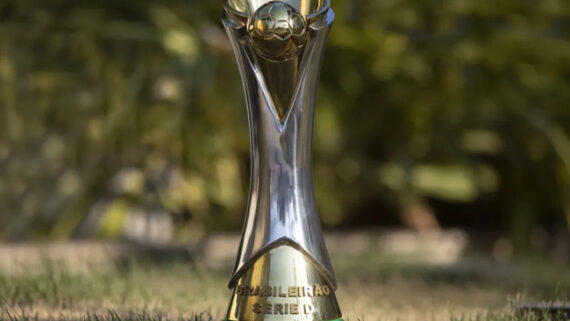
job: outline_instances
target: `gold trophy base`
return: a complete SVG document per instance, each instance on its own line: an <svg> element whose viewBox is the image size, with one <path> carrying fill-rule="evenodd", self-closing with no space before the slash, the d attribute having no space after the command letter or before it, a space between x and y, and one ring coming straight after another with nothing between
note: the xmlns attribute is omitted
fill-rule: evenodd
<svg viewBox="0 0 570 321"><path fill-rule="evenodd" d="M334 291L333 287L322 275L318 268L299 250L289 245L284 244L269 250L256 260L254 264L241 276L234 288L228 309L226 320L237 321L310 321L341 320L341 314Z"/></svg>

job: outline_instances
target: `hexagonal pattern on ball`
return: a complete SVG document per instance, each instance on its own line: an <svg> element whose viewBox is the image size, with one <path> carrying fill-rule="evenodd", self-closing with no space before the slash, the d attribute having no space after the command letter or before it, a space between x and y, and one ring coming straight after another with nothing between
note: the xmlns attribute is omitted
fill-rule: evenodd
<svg viewBox="0 0 570 321"><path fill-rule="evenodd" d="M306 30L307 24L305 18L293 7L281 1L273 1L267 3L260 7L248 21L248 32L254 44L254 49L263 56L274 59L285 59L290 58L298 53L305 43L306 37Z"/></svg>

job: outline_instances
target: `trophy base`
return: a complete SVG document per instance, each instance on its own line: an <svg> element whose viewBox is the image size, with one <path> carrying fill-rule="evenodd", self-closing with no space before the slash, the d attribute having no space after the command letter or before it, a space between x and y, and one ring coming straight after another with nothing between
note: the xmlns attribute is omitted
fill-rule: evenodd
<svg viewBox="0 0 570 321"><path fill-rule="evenodd" d="M342 317L334 291L333 287L323 275L319 268L300 251L292 246L285 244L269 250L259 258L240 278L234 288L227 314L226 320L233 321L342 321Z"/></svg>
<svg viewBox="0 0 570 321"><path fill-rule="evenodd" d="M344 321L344 319L342 318L337 318L339 319L327 320L320 320L323 321ZM236 320L224 319L221 321L234 321ZM315 319L312 320L316 321Z"/></svg>

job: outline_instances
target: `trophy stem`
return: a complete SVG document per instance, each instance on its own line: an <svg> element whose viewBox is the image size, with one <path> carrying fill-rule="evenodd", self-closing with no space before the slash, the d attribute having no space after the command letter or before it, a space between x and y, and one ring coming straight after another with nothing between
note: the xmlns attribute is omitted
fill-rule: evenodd
<svg viewBox="0 0 570 321"><path fill-rule="evenodd" d="M327 5L311 15L302 16L295 7L280 1L270 1L259 7L253 15L247 16L227 7L222 18L233 48L244 86L250 131L252 172L248 207L237 259L229 285L233 292L227 314L227 320L334 320L342 317L335 295L336 283L321 229L313 191L311 160L311 147L313 124L313 114L319 74L327 38L334 16Z"/></svg>

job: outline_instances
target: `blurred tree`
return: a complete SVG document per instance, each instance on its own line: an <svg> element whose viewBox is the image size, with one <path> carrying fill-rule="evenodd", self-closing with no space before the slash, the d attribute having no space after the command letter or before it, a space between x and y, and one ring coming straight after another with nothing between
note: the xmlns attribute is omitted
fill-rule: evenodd
<svg viewBox="0 0 570 321"><path fill-rule="evenodd" d="M130 224L157 225L155 217L166 217L168 239L186 240L200 237L208 229L236 229L241 223L248 185L249 152L246 116L237 68L218 18L222 2L167 0L134 1L0 0L0 234L5 241L43 237L131 237L146 234L124 228ZM410 226L446 226L445 215L429 207L430 199L462 204L491 199L495 205L497 225L509 232L517 250L527 249L531 229L536 225L570 219L570 90L570 4L562 0L485 2L477 1L333 0L336 19L325 60L316 116L315 186L323 222L330 227L401 215ZM421 216L424 223L409 221Z"/></svg>

